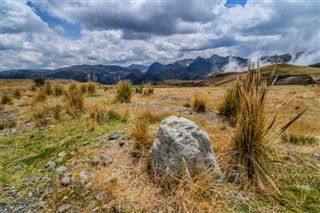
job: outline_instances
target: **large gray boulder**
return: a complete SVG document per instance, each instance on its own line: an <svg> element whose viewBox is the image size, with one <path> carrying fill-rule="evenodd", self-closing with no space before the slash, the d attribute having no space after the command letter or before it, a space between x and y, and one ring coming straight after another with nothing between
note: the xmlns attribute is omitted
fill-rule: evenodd
<svg viewBox="0 0 320 213"><path fill-rule="evenodd" d="M215 159L209 135L203 131L193 122L185 118L179 118L174 116L170 116L161 122L156 138L148 154L150 166L157 172L170 174L171 175L178 176L184 173L187 166L189 172L192 176L202 172L208 169L215 169L218 175L220 175L219 167Z"/></svg>

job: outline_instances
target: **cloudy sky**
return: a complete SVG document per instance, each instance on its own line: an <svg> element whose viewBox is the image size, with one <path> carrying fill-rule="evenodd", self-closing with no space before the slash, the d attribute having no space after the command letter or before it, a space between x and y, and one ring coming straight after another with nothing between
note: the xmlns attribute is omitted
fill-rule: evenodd
<svg viewBox="0 0 320 213"><path fill-rule="evenodd" d="M311 53L297 63L303 65L320 62L320 0L274 0L197 0L137 0L133 1L89 0L47 0L0 0L1 18L0 51L1 57L0 70L30 68L56 68L79 64L109 64L128 65L132 63L148 65L153 62L169 63L179 59L200 57L209 57L215 53L223 56L232 55L244 57L254 57L304 51Z"/></svg>

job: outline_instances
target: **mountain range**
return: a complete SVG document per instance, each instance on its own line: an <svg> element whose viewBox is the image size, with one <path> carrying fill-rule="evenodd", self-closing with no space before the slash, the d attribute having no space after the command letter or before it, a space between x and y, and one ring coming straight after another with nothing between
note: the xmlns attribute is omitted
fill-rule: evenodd
<svg viewBox="0 0 320 213"><path fill-rule="evenodd" d="M0 78L15 79L32 79L42 77L49 79L73 79L82 82L87 81L91 76L95 76L98 82L105 84L114 84L121 79L127 79L131 80L133 84L137 84L147 82L155 82L172 79L183 80L195 80L202 79L214 74L225 72L227 66L232 63L234 65L239 69L245 70L248 63L249 59L233 56L223 57L215 54L209 58L198 57L194 59L185 59L169 64L163 64L156 62L148 66L133 64L129 66L125 67L113 65L77 65L69 67L65 67L53 70L39 69L35 70L31 69L13 70L4 71L0 72ZM300 57L303 52L293 55L289 54L260 57L263 63L274 64L284 64Z"/></svg>

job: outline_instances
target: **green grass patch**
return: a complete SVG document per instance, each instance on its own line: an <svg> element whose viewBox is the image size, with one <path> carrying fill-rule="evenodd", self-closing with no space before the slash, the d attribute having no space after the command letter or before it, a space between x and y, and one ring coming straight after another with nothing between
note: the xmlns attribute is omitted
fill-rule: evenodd
<svg viewBox="0 0 320 213"><path fill-rule="evenodd" d="M296 145L301 145L312 144L316 142L316 138L312 136L303 135L287 134L282 134L281 136L281 140L284 142L290 143Z"/></svg>

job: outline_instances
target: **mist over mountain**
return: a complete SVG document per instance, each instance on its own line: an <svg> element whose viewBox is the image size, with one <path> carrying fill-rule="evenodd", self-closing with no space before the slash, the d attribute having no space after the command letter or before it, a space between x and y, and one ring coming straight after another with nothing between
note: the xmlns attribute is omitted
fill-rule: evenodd
<svg viewBox="0 0 320 213"><path fill-rule="evenodd" d="M129 79L134 84L149 82L155 82L172 79L183 80L196 80L205 78L214 74L228 72L237 72L245 70L248 64L252 60L236 56L227 56L225 57L215 54L208 58L198 57L194 59L187 59L181 60L168 64L162 64L158 62L155 62L148 66L137 64L132 64L129 66L125 67L114 65L78 65L51 70L34 70L30 69L18 70L11 70L0 72L0 78L21 79L32 79L42 77L49 79L70 79L82 82L87 81L89 75L96 75L97 81L103 84L114 84L121 79ZM268 56L264 56L260 58L260 63L264 65L271 64L276 64L293 63L305 55L304 51L296 54L288 54Z"/></svg>

